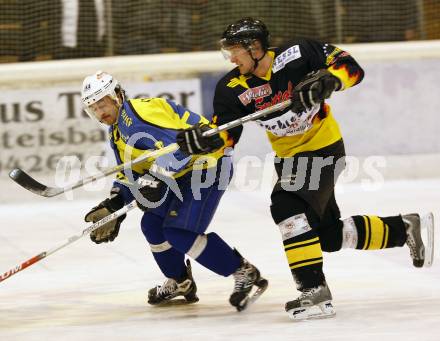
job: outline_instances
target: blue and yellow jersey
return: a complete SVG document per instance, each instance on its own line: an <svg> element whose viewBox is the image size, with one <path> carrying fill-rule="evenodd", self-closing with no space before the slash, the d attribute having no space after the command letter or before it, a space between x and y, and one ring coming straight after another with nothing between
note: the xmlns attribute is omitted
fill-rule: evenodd
<svg viewBox="0 0 440 341"><path fill-rule="evenodd" d="M207 119L169 100L161 98L143 98L124 101L119 111L118 121L109 128L109 134L110 142L115 154L118 164L124 163L134 159L146 152L162 148L176 142L176 137L179 131L190 127L198 123L210 124ZM218 159L223 156L225 146L213 153L202 156L198 155L189 156L178 150L171 154L167 154L158 158L154 161L155 165L174 173L175 178L180 177L199 165L205 168L214 167ZM150 168L153 162L145 162L132 167L135 176L144 175ZM125 183L127 179L123 173L118 173L117 178L118 182ZM199 157L210 162L194 163ZM220 135L225 139L226 133Z"/></svg>

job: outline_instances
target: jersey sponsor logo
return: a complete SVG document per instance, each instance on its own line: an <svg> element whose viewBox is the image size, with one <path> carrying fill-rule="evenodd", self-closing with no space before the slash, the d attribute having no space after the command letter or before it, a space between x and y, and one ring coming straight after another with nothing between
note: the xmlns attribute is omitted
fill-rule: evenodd
<svg viewBox="0 0 440 341"><path fill-rule="evenodd" d="M259 120L256 121L259 125L274 135L279 137L286 136L291 136L296 135L303 134L310 129L313 125L313 119L319 110L320 106L318 104L310 110L299 113L295 113L289 110L282 115L265 121Z"/></svg>
<svg viewBox="0 0 440 341"><path fill-rule="evenodd" d="M264 97L260 97L255 99L255 106L256 110L262 110L279 103L285 101L290 98L293 90L293 85L291 81L289 81L287 90L283 91L279 91L273 96L272 96L268 102L264 102Z"/></svg>
<svg viewBox="0 0 440 341"><path fill-rule="evenodd" d="M280 70L284 68L286 64L293 60L295 60L301 58L301 54L300 50L299 45L294 45L286 50L276 57L272 67L272 72L275 73Z"/></svg>
<svg viewBox="0 0 440 341"><path fill-rule="evenodd" d="M253 88L251 88L245 91L245 92L238 96L242 104L246 106L247 105L253 100L258 98L262 98L268 96L272 94L272 89L269 83Z"/></svg>

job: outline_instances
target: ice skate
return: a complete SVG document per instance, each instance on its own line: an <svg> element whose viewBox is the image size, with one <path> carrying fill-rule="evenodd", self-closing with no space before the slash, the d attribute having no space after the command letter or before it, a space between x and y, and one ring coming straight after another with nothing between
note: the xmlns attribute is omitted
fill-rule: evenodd
<svg viewBox="0 0 440 341"><path fill-rule="evenodd" d="M199 299L196 294L197 290L197 287L192 276L191 267L189 260L187 260L186 274L183 278L177 279L168 278L162 285L159 285L149 290L148 295L148 303L152 305L160 305L176 303L177 304L185 304L193 303L197 302ZM172 300L179 296L183 296L185 300Z"/></svg>
<svg viewBox="0 0 440 341"><path fill-rule="evenodd" d="M333 317L336 313L332 303L332 295L326 283L316 288L312 288L304 289L299 297L292 301L286 302L285 309L291 319L298 321L301 320Z"/></svg>
<svg viewBox="0 0 440 341"><path fill-rule="evenodd" d="M432 265L434 252L434 223L433 214L429 213L421 217L417 213L404 215L402 217L405 225L407 237L406 243L409 248L414 267L428 267ZM422 237L422 231L426 236L425 245L422 238Z"/></svg>
<svg viewBox="0 0 440 341"><path fill-rule="evenodd" d="M235 307L239 311L246 309L251 304L255 302L267 288L268 282L266 279L262 278L259 271L256 267L240 256L241 258L241 265L233 274L234 279L235 281L233 293L231 295L229 300L231 305Z"/></svg>

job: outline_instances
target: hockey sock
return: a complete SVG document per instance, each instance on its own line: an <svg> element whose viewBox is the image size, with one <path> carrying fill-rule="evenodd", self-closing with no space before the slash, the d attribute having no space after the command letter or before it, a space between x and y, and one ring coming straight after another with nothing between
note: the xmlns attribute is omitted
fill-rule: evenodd
<svg viewBox="0 0 440 341"><path fill-rule="evenodd" d="M272 196L272 202L271 211L273 219L278 226L282 236L285 254L294 279L299 290L306 288L316 287L324 283L325 277L322 270L323 262L322 250L319 237L316 231L317 219L313 215L312 211L304 200L297 196L287 192L280 192ZM312 221L315 221L314 227L312 227Z"/></svg>
<svg viewBox="0 0 440 341"><path fill-rule="evenodd" d="M372 250L404 246L406 239L406 233L405 226L401 217L402 216L381 217L369 215L365 215L361 216L355 216L351 217L356 227L357 233L357 241L355 244L355 249Z"/></svg>
<svg viewBox="0 0 440 341"><path fill-rule="evenodd" d="M222 238L215 233L204 234L200 234L191 231L174 228L165 228L164 232L167 239L173 246L175 248L191 257L205 267L218 274L226 277L235 272L240 267L240 258L226 242L222 240Z"/></svg>
<svg viewBox="0 0 440 341"><path fill-rule="evenodd" d="M283 244L287 260L298 289L317 287L325 281L325 277L322 270L323 262L322 252L319 238L314 230L311 230L308 226L308 231L295 236L290 237L283 233ZM292 224L292 220L296 220L296 224L308 224L307 219L304 214L299 220L297 216L288 219L288 221L284 221L279 224L280 230L285 231L286 226Z"/></svg>
<svg viewBox="0 0 440 341"><path fill-rule="evenodd" d="M157 215L145 213L142 219L141 224L142 231L148 242L154 258L162 273L168 278L179 279L186 273L186 267L184 261L185 255L174 248L171 245L165 238L163 232L162 223L163 219Z"/></svg>

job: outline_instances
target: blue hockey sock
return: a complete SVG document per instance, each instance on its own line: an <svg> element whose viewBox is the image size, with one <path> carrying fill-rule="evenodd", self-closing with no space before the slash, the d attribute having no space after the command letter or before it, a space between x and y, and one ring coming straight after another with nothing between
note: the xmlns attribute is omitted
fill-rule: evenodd
<svg viewBox="0 0 440 341"><path fill-rule="evenodd" d="M163 219L157 215L145 213L142 219L141 224L142 231L150 246L153 256L161 271L167 278L172 278L177 279L182 277L186 272L186 267L184 261L185 255L174 248L171 245L165 238L163 231L162 224Z"/></svg>
<svg viewBox="0 0 440 341"><path fill-rule="evenodd" d="M212 233L207 234L207 246L196 260L201 264L214 272L218 274L226 277L230 275L236 271L239 267L241 263L240 260L240 256L219 236L215 233L211 232Z"/></svg>
<svg viewBox="0 0 440 341"><path fill-rule="evenodd" d="M164 233L168 241L179 251L186 254L194 259L203 266L218 274L226 277L236 271L240 265L240 257L232 248L215 233L203 234L198 234L191 231L174 228L165 228Z"/></svg>

